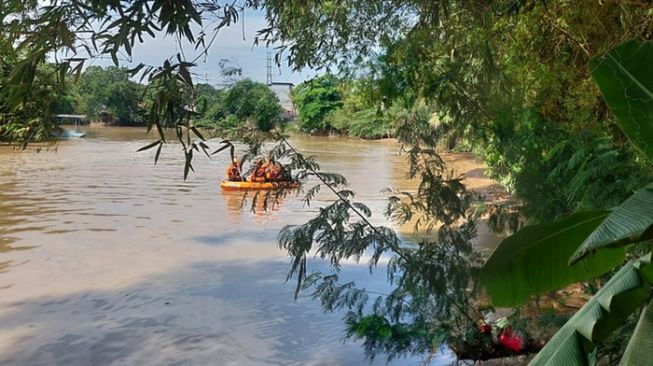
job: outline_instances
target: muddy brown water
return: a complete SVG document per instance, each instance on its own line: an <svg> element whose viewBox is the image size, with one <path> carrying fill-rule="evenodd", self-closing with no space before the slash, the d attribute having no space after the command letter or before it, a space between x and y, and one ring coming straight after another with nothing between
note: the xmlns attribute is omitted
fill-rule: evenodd
<svg viewBox="0 0 653 366"><path fill-rule="evenodd" d="M183 156L177 145L167 145L157 166L153 165L153 151L135 152L149 142L142 129L120 128L89 128L87 138L59 142L55 151L17 151L0 146L0 365L368 365L359 343L343 340L342 313L322 313L318 302L306 296L293 300L294 284L284 282L290 260L276 244L276 235L283 225L302 223L314 215L320 203L333 199L324 191L310 208L292 195L271 211L243 209L242 192L222 192L217 184L222 178L228 156L220 154L211 160L197 156L189 179L183 182ZM381 190L391 185L410 187L402 172L404 164L392 141L368 142L344 138L293 137L292 142L303 153L316 155L324 170L346 175L359 200L371 206L374 223L386 223L381 214L386 202ZM468 175L467 184L478 189L492 189L493 182L483 177L482 165L465 155L447 156L455 170ZM383 291L386 287L383 270L371 277L364 260L359 264L350 261L343 268L343 277L369 289ZM445 350L434 358L431 365L451 364L453 357ZM417 365L422 361L418 358L393 360L394 365ZM311 269L327 271L327 264L313 259ZM497 240L481 231L489 246ZM372 364L386 364L382 357Z"/></svg>

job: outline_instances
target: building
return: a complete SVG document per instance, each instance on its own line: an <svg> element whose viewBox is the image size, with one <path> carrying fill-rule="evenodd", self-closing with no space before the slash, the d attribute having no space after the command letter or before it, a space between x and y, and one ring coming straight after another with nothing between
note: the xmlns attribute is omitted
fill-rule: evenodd
<svg viewBox="0 0 653 366"><path fill-rule="evenodd" d="M292 100L291 93L294 84L289 82L269 82L268 86L277 96L280 102L282 108L284 112L284 118L292 119L296 116L296 111Z"/></svg>

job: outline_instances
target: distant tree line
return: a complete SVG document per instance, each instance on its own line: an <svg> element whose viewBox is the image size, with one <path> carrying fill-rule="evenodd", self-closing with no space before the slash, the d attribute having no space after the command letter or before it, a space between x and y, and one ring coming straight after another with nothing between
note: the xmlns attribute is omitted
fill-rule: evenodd
<svg viewBox="0 0 653 366"><path fill-rule="evenodd" d="M85 114L88 119L123 126L146 126L146 115L152 104L155 96L154 90L159 86L156 81L146 86L131 79L128 68L110 66L105 68L98 66L89 66L80 76L78 82L69 84L54 95L51 110L52 114ZM177 102L186 106L196 105L192 111L197 126L207 128L234 128L246 123L263 131L267 131L282 122L282 108L276 95L264 84L245 79L237 82L225 89L217 89L209 84L197 84L193 95L182 95Z"/></svg>

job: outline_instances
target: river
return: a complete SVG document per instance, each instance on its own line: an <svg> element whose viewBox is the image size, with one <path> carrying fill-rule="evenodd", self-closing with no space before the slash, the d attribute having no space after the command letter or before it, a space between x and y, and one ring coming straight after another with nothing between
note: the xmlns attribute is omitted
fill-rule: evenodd
<svg viewBox="0 0 653 366"><path fill-rule="evenodd" d="M0 146L0 337L0 365L367 365L359 343L343 340L342 313L322 313L318 302L306 296L293 300L294 284L284 282L290 259L276 246L276 235L283 225L302 223L315 214L317 205L330 197L324 191L310 208L292 195L270 211L242 209L242 192L222 192L218 185L228 159L225 153L211 159L197 155L188 181L183 181L183 155L177 144L167 144L156 167L153 163L154 151L135 152L150 141L141 128L89 128L87 138L61 141L52 149L17 151ZM376 224L386 222L380 214L386 202L381 190L391 185L406 186L404 164L392 141L369 142L346 138L294 137L291 142L305 154L316 155L324 170L346 175L359 200L371 206ZM385 273L370 275L364 260L360 263L348 263L342 270L347 279L373 290L385 289ZM452 168L468 175L467 183L480 189L494 185L482 175L482 166L465 155L451 155ZM430 365L450 365L454 357L445 351L437 355ZM390 365L419 365L420 358L394 360ZM311 268L326 270L326 264L313 259ZM382 356L371 364L386 364Z"/></svg>

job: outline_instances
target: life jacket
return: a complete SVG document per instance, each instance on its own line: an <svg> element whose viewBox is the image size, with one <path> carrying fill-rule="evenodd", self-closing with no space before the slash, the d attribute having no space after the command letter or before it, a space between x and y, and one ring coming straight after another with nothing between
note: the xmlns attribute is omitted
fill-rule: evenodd
<svg viewBox="0 0 653 366"><path fill-rule="evenodd" d="M265 162L256 169L256 174L255 174L257 178L266 178L266 174L270 165L268 161Z"/></svg>
<svg viewBox="0 0 653 366"><path fill-rule="evenodd" d="M232 181L236 181L241 180L239 165L237 161L234 162L228 166L226 173L228 180Z"/></svg>
<svg viewBox="0 0 653 366"><path fill-rule="evenodd" d="M268 178L272 181L278 181L282 180L281 173L281 167L279 163L274 163L270 168L268 174Z"/></svg>

